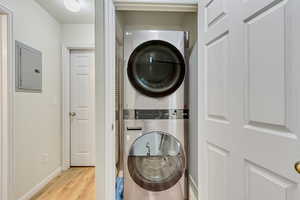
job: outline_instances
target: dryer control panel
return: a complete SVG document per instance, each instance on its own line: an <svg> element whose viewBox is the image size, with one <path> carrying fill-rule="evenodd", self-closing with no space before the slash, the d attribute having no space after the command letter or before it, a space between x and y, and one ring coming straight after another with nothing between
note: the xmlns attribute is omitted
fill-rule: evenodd
<svg viewBox="0 0 300 200"><path fill-rule="evenodd" d="M124 119L127 120L133 119L134 120L151 120L155 119L159 120L168 119L189 119L189 110L187 109L166 109L164 110L124 110Z"/></svg>

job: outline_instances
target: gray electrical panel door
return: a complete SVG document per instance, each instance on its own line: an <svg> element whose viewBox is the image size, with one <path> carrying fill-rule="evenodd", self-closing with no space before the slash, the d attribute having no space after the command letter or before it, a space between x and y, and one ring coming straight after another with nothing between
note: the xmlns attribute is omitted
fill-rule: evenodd
<svg viewBox="0 0 300 200"><path fill-rule="evenodd" d="M16 42L16 89L17 91L32 92L41 92L42 90L42 53L39 51L23 44L19 42Z"/></svg>

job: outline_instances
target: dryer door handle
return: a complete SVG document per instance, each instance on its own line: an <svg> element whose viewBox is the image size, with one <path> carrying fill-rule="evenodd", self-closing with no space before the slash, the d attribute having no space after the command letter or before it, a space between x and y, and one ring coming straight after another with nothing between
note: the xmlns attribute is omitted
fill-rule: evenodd
<svg viewBox="0 0 300 200"><path fill-rule="evenodd" d="M127 127L127 131L141 131L142 129L142 127Z"/></svg>

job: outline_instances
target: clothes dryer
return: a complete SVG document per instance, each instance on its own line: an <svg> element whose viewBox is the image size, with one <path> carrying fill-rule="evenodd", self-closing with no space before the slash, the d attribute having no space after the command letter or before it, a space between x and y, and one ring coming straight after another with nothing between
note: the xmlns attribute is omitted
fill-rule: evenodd
<svg viewBox="0 0 300 200"><path fill-rule="evenodd" d="M187 90L185 90L188 70L188 66L185 60L188 41L188 34L182 31L143 30L145 31L125 31L124 42L124 57L125 61L124 80L125 97L124 101L124 109L132 110L141 109L182 109L186 108L187 98Z"/></svg>

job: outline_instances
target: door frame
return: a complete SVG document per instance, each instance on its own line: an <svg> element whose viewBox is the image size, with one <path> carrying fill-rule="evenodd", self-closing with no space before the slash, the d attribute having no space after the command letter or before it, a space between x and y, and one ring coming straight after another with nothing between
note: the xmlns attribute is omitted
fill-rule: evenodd
<svg viewBox="0 0 300 200"><path fill-rule="evenodd" d="M69 115L70 111L70 104L71 96L70 98L71 88L71 77L70 54L72 50L95 50L95 45L89 45L68 44L62 46L62 117L62 170L66 170L70 168L71 164L71 153L70 149L71 145L71 141L70 132L71 134L70 117ZM93 153L93 157L95 158L95 150ZM95 146L92 148L95 149Z"/></svg>
<svg viewBox="0 0 300 200"><path fill-rule="evenodd" d="M180 0L176 2L176 0L142 0L138 1L134 0L113 0L116 10L129 11L138 11L136 10L145 11L156 11L177 12L197 12L197 6L194 5L197 4L198 0Z"/></svg>
<svg viewBox="0 0 300 200"><path fill-rule="evenodd" d="M96 14L96 87L96 152L97 156L96 163L96 183L97 199L115 200L115 177L116 173L115 158L115 114L114 99L113 89L115 78L114 79L115 66L115 51L116 41L115 14L117 10L128 11L172 11L180 12L193 11L197 12L197 0L176 1L172 0L138 0L95 0Z"/></svg>
<svg viewBox="0 0 300 200"><path fill-rule="evenodd" d="M0 135L2 142L0 145L0 166L0 198L4 200L12 199L14 194L14 184L15 164L14 157L15 159L14 142L14 115L14 95L13 95L15 83L14 82L14 64L13 27L13 12L5 6L0 5L0 12L8 17L6 23L7 28L4 33L7 39L6 50L4 53L0 52L2 56L6 58L6 62L0 65L1 84L0 95L2 105L0 109L0 125L1 123Z"/></svg>

